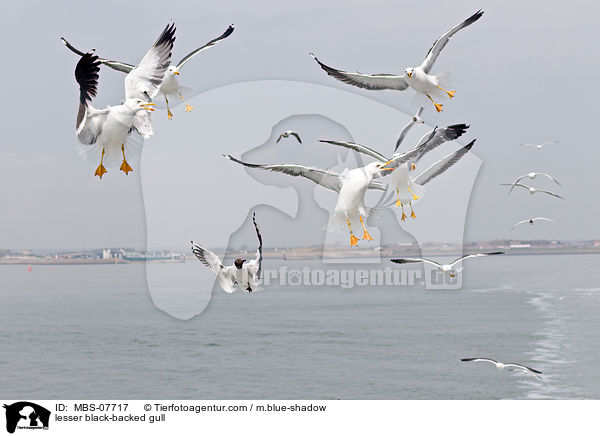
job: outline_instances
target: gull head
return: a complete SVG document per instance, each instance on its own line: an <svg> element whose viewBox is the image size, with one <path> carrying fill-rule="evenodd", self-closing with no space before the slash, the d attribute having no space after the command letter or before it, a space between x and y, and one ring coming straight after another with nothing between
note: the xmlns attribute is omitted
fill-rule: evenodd
<svg viewBox="0 0 600 436"><path fill-rule="evenodd" d="M367 173L373 177L379 177L383 176L383 171L390 171L390 172L395 170L395 168L390 168L386 166L394 161L392 160L385 163L377 162L372 162L365 166L364 168Z"/></svg>
<svg viewBox="0 0 600 436"><path fill-rule="evenodd" d="M536 177L536 173L534 172L530 172L529 174L528 172L528 176L530 179L534 179Z"/></svg>
<svg viewBox="0 0 600 436"><path fill-rule="evenodd" d="M424 124L424 120L421 117L417 116L413 116L412 119L413 122L421 124Z"/></svg>
<svg viewBox="0 0 600 436"><path fill-rule="evenodd" d="M241 270L244 262L247 260L245 259L237 258L234 262L234 264L236 268Z"/></svg>
<svg viewBox="0 0 600 436"><path fill-rule="evenodd" d="M408 78L412 78L412 76L414 73L414 68L412 67L410 67L405 69L405 73Z"/></svg>
<svg viewBox="0 0 600 436"><path fill-rule="evenodd" d="M174 75L180 75L179 71L176 66L170 65L167 69L168 72Z"/></svg>

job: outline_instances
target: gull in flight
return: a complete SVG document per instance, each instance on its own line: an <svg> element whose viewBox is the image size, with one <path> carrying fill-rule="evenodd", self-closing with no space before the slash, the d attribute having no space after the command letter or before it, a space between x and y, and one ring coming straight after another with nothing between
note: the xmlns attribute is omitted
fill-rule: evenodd
<svg viewBox="0 0 600 436"><path fill-rule="evenodd" d="M256 232L259 244L255 258L249 261L238 257L231 266L224 266L218 256L209 250L191 241L192 247L192 251L199 260L207 267L216 274L219 283L222 289L228 293L232 293L236 290L235 286L238 285L249 292L258 289L258 285L261 277L262 261L262 238L259 227L253 213L253 222Z"/></svg>
<svg viewBox="0 0 600 436"><path fill-rule="evenodd" d="M373 208L365 208L364 197L367 189L385 190L384 186L372 180L381 176L382 168L384 164L380 162L373 162L365 166L350 170L346 168L342 173L294 164L261 165L244 162L229 155L222 155L227 158L246 167L283 173L296 177L304 177L319 185L338 193L338 198L335 208L335 212L330 221L328 229L333 230L341 223L346 223L350 233L350 246L358 246L358 238L353 234L351 221L358 219L363 229L363 240L373 241L373 239L368 232L364 222ZM391 171L394 169L385 169Z"/></svg>
<svg viewBox="0 0 600 436"><path fill-rule="evenodd" d="M449 264L441 264L437 262L427 259L421 258L411 258L391 259L392 262L400 264L415 263L426 263L430 264L434 266L444 273L448 273L451 277L455 277L457 272L458 273L463 270L463 266L459 269L455 269L455 266L460 263L467 259L471 258L488 256L495 255L500 255L505 253L501 251L496 252L480 253L465 255L455 260Z"/></svg>
<svg viewBox="0 0 600 436"><path fill-rule="evenodd" d="M154 44L142 59L138 66L132 69L125 78L125 102L117 106L109 106L105 109L96 109L90 104L92 97L96 96L100 65L100 59L92 52L85 53L78 62L75 71L75 77L80 89L80 99L76 125L77 136L81 143L101 152L100 164L93 174L101 178L107 171L103 164L105 157L110 162L119 156L119 150L123 158L120 169L127 174L133 170L125 158L126 140L132 130L147 138L153 134L149 113L155 104L150 101L157 93L169 64L174 41L175 28L172 24L166 27Z"/></svg>
<svg viewBox="0 0 600 436"><path fill-rule="evenodd" d="M159 90L164 97L166 102L168 119L172 119L173 116L169 108L169 96L179 96L185 104L187 113L191 111L195 108L187 103L181 91L183 88L179 83L177 78L180 74L180 70L186 62L187 62L203 50L213 46L233 33L234 29L232 24L223 34L191 52L180 60L177 65L169 65L162 83ZM127 73L133 70L136 66L127 63L100 58L101 63L115 70ZM60 38L68 49L82 57L84 53L73 46L64 38Z"/></svg>
<svg viewBox="0 0 600 436"><path fill-rule="evenodd" d="M511 190L508 192L510 193L514 187L520 187L528 190L531 195L532 195L538 192L545 193L552 196L562 199L564 199L565 198L548 190L544 190L535 188L519 183L515 183L509 184L503 183L502 186L511 186Z"/></svg>
<svg viewBox="0 0 600 436"><path fill-rule="evenodd" d="M277 143L283 138L287 138L290 136L292 136L296 138L298 142L302 144L302 141L298 133L295 132L291 130L287 130L287 131L281 134L278 138L276 142Z"/></svg>
<svg viewBox="0 0 600 436"><path fill-rule="evenodd" d="M550 175L546 173L538 172L530 172L517 178L513 183L510 190L509 191L509 195L511 191L512 192L517 183L518 183L523 179L527 177L528 177L533 180L534 179L538 176L543 176L549 179L554 182L559 186L562 186L559 182Z"/></svg>
<svg viewBox="0 0 600 436"><path fill-rule="evenodd" d="M370 90L381 90L385 89L402 91L410 87L417 92L426 96L434 105L438 112L442 111L442 105L435 102L433 97L440 97L446 95L450 98L454 97L455 91L449 91L444 88L448 74L444 73L436 75L429 74L434 63L443 49L454 34L478 20L484 13L480 10L464 21L456 25L436 40L420 66L406 68L404 75L382 74L376 74L370 75L357 72L353 73L339 70L328 66L321 62L314 54L310 53L325 72L336 79L351 85Z"/></svg>
<svg viewBox="0 0 600 436"><path fill-rule="evenodd" d="M524 372L529 372L535 374L539 379L542 372L532 368L516 363L503 363L490 358L463 358L460 362L487 362L491 363L495 365L497 369L501 370L502 369L508 369L509 371L516 370L520 370Z"/></svg>
<svg viewBox="0 0 600 436"><path fill-rule="evenodd" d="M556 222L553 220L548 218L542 217L538 217L536 218L532 218L525 220L519 222L512 226L510 230L512 230L519 226L519 225L527 223L531 225L533 225L535 221L539 221Z"/></svg>
<svg viewBox="0 0 600 436"><path fill-rule="evenodd" d="M558 141L550 141L548 142L547 142L539 144L523 143L522 143L518 145L529 147L533 147L539 150L546 146L552 144L560 142Z"/></svg>
<svg viewBox="0 0 600 436"><path fill-rule="evenodd" d="M376 159L385 164L384 169L391 168L395 169L389 177L391 187L396 190L396 206L402 208L402 215L401 220L405 221L407 217L404 211L404 206L409 205L411 209L411 218L416 218L412 205L412 201L418 200L424 195L425 191L422 185L441 174L457 162L470 150L475 141L462 148L456 152L441 159L418 176L413 178L410 173L416 168L416 164L422 156L444 143L458 138L470 127L462 123L432 130L424 135L417 144L414 149L406 153L395 153L390 159L374 150L356 143L339 141L319 140L322 142L340 146L365 154Z"/></svg>
<svg viewBox="0 0 600 436"><path fill-rule="evenodd" d="M416 113L402 130L397 140L394 152L396 151L404 139L410 129L416 124L423 124L424 120L420 116L422 113L424 108L420 107Z"/></svg>

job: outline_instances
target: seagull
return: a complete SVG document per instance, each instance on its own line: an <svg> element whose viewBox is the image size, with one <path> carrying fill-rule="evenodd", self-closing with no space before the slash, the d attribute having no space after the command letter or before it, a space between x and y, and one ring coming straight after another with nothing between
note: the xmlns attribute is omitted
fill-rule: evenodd
<svg viewBox="0 0 600 436"><path fill-rule="evenodd" d="M539 221L556 222L553 220L548 218L542 217L538 217L536 218L532 218L525 220L519 222L512 226L510 230L512 230L522 224L528 223L531 225L533 225L535 221Z"/></svg>
<svg viewBox="0 0 600 436"><path fill-rule="evenodd" d="M455 91L447 91L444 87L448 74L444 73L436 75L429 74L432 67L437 58L452 36L460 30L477 21L483 15L483 11L480 10L467 19L452 28L435 41L432 47L427 54L425 59L420 66L406 68L404 75L380 74L367 75L358 72L354 73L338 70L322 63L314 54L310 54L325 72L336 79L351 85L370 90L381 90L385 89L402 91L409 87L426 96L434 105L438 113L442 111L442 105L435 102L433 97L446 95L450 98L454 97Z"/></svg>
<svg viewBox="0 0 600 436"><path fill-rule="evenodd" d="M495 252L480 253L465 255L455 260L449 264L441 264L437 262L427 259L421 258L411 258L391 259L392 262L400 264L415 263L428 263L434 266L443 272L448 273L451 277L455 277L457 272L461 272L463 268L461 268L455 271L454 266L462 262L467 259L471 258L488 256L493 255L501 255L506 253L500 251Z"/></svg>
<svg viewBox="0 0 600 436"><path fill-rule="evenodd" d="M521 187L528 190L531 195L532 195L538 192L545 193L558 198L563 199L565 198L548 190L544 190L531 187L528 186L520 183L513 183L511 184L503 183L502 186L511 186L511 190L508 192L510 193L514 187Z"/></svg>
<svg viewBox="0 0 600 436"><path fill-rule="evenodd" d="M101 151L101 161L94 174L101 178L107 171L103 164L106 152L109 161L117 157L120 149L123 159L120 169L127 174L133 170L125 158L125 146L127 137L131 131L137 131L144 139L153 134L149 113L154 110L151 100L157 93L169 64L174 41L175 28L173 24L166 26L154 44L142 59L138 66L132 69L125 78L125 102L117 106L109 106L105 109L96 109L90 104L92 97L96 96L101 60L92 52L85 53L78 62L75 71L75 77L80 89L80 99L76 125L77 136L81 143Z"/></svg>
<svg viewBox="0 0 600 436"><path fill-rule="evenodd" d="M416 164L423 155L444 143L458 138L470 127L465 124L456 124L432 130L424 135L417 144L414 149L407 153L395 153L390 159L374 150L356 143L339 141L319 140L322 142L345 147L372 157L386 164L385 167L395 168L390 177L390 184L396 191L396 206L402 208L402 221L405 221L407 217L404 211L404 205L408 204L411 208L411 218L416 218L411 201L420 199L424 194L424 187L411 177L410 172L416 168ZM435 177L443 172L455 163L470 150L474 141L463 148L461 152L452 159L450 165L446 165L450 161L444 161L451 156L445 157L436 163L441 165L436 171ZM417 177L424 181L424 173ZM427 181L431 180L433 177L427 177ZM411 158L406 158L409 153ZM442 168L444 170L436 172Z"/></svg>
<svg viewBox="0 0 600 436"><path fill-rule="evenodd" d="M560 142L558 141L550 141L548 142L547 142L539 144L523 143L522 143L518 145L529 147L534 147L539 150L546 146L552 144Z"/></svg>
<svg viewBox="0 0 600 436"><path fill-rule="evenodd" d="M164 97L166 102L168 119L172 119L174 115L170 112L168 97L178 95L186 105L186 111L189 112L195 108L188 104L185 100L181 91L181 87L176 76L180 76L180 70L186 62L203 50L211 47L220 41L226 38L233 33L234 29L232 24L222 35L210 41L199 48L191 52L179 61L178 65L169 65L159 91ZM133 70L136 66L127 63L100 58L101 63L115 70L127 73ZM61 40L65 46L78 55L82 57L84 53L73 46L63 37Z"/></svg>
<svg viewBox="0 0 600 436"><path fill-rule="evenodd" d="M302 143L302 141L298 133L295 132L291 130L287 130L287 131L281 134L278 138L276 142L277 143L283 138L288 138L290 135L294 137L298 140L299 143Z"/></svg>
<svg viewBox="0 0 600 436"><path fill-rule="evenodd" d="M192 247L192 251L199 260L207 267L216 274L219 283L221 287L225 292L232 293L236 291L235 285L239 285L247 291L250 292L257 289L261 277L262 261L262 238L259 227L253 214L253 222L256 232L259 244L255 258L249 261L238 257L231 266L225 267L217 255L205 248L191 241Z"/></svg>
<svg viewBox="0 0 600 436"><path fill-rule="evenodd" d="M534 179L539 175L544 176L556 183L557 185L562 186L559 182L550 175L546 173L538 172L530 172L517 178L513 183L510 190L509 189L509 194L513 190L516 184L520 182L523 178L528 177L533 180Z"/></svg>
<svg viewBox="0 0 600 436"><path fill-rule="evenodd" d="M403 128L398 139L397 140L394 152L396 151L404 139L410 129L416 124L423 124L424 120L420 116L424 108L420 107L416 113L411 119L407 125Z"/></svg>
<svg viewBox="0 0 600 436"><path fill-rule="evenodd" d="M294 164L261 165L244 162L229 155L222 155L227 158L246 167L272 171L287 174L295 177L300 176L308 179L319 185L338 193L338 199L335 208L335 212L330 221L328 228L332 230L340 223L346 222L350 233L350 246L358 246L358 239L352 232L351 221L358 218L363 228L363 240L372 241L373 239L368 232L364 222L373 208L367 208L364 204L364 196L368 188L385 191L384 185L372 180L380 176L384 164L380 162L373 162L365 166L350 170L346 168L342 173ZM390 168L385 170L394 171Z"/></svg>
<svg viewBox="0 0 600 436"><path fill-rule="evenodd" d="M464 358L460 360L463 362L489 362L495 365L497 369L509 369L509 371L516 370L520 370L526 372L530 372L534 374L539 377L542 373L542 372L532 368L516 363L503 363L490 358Z"/></svg>

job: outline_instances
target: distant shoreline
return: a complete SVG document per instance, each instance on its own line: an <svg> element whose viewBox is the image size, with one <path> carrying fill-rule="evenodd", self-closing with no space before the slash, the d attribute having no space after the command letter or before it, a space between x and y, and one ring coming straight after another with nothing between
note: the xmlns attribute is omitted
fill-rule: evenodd
<svg viewBox="0 0 600 436"><path fill-rule="evenodd" d="M354 249L337 247L330 247L325 250L318 250L314 247L304 247L295 249L263 251L263 259L291 261L297 260L332 259L337 259L341 260L380 257L404 257L425 256L432 257L459 256L463 254L454 247L447 250L433 249L429 250L426 248L420 251L414 250L402 250L397 248L385 247L378 250L363 248ZM134 260L121 258L113 259L63 259L32 257L25 257L0 259L0 265L77 265L163 263L180 263L196 258L192 255L186 255L184 259L139 259ZM537 247L520 248L506 248L506 255L543 255L592 254L600 254L600 247L557 247L553 248L545 247ZM464 253L479 251L502 250L502 247L469 247ZM253 257L255 253L239 252L227 253L227 257Z"/></svg>

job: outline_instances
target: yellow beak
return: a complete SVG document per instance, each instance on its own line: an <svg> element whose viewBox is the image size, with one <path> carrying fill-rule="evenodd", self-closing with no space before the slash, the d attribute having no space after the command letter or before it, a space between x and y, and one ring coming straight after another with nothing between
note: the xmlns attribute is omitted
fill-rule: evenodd
<svg viewBox="0 0 600 436"><path fill-rule="evenodd" d="M407 75L410 79L412 77L413 73L411 72L412 73L407 73Z"/></svg>
<svg viewBox="0 0 600 436"><path fill-rule="evenodd" d="M178 75L180 75L179 71L174 71L173 74Z"/></svg>
<svg viewBox="0 0 600 436"><path fill-rule="evenodd" d="M140 106L149 111L155 111L155 109L148 106L156 106L156 104L154 103L143 103L145 104L141 104Z"/></svg>
<svg viewBox="0 0 600 436"><path fill-rule="evenodd" d="M411 163L411 171L416 169L416 167L415 163Z"/></svg>
<svg viewBox="0 0 600 436"><path fill-rule="evenodd" d="M396 169L394 168L386 168L387 165L393 162L393 160L390 160L384 164L380 169L382 170L386 170L393 171Z"/></svg>

